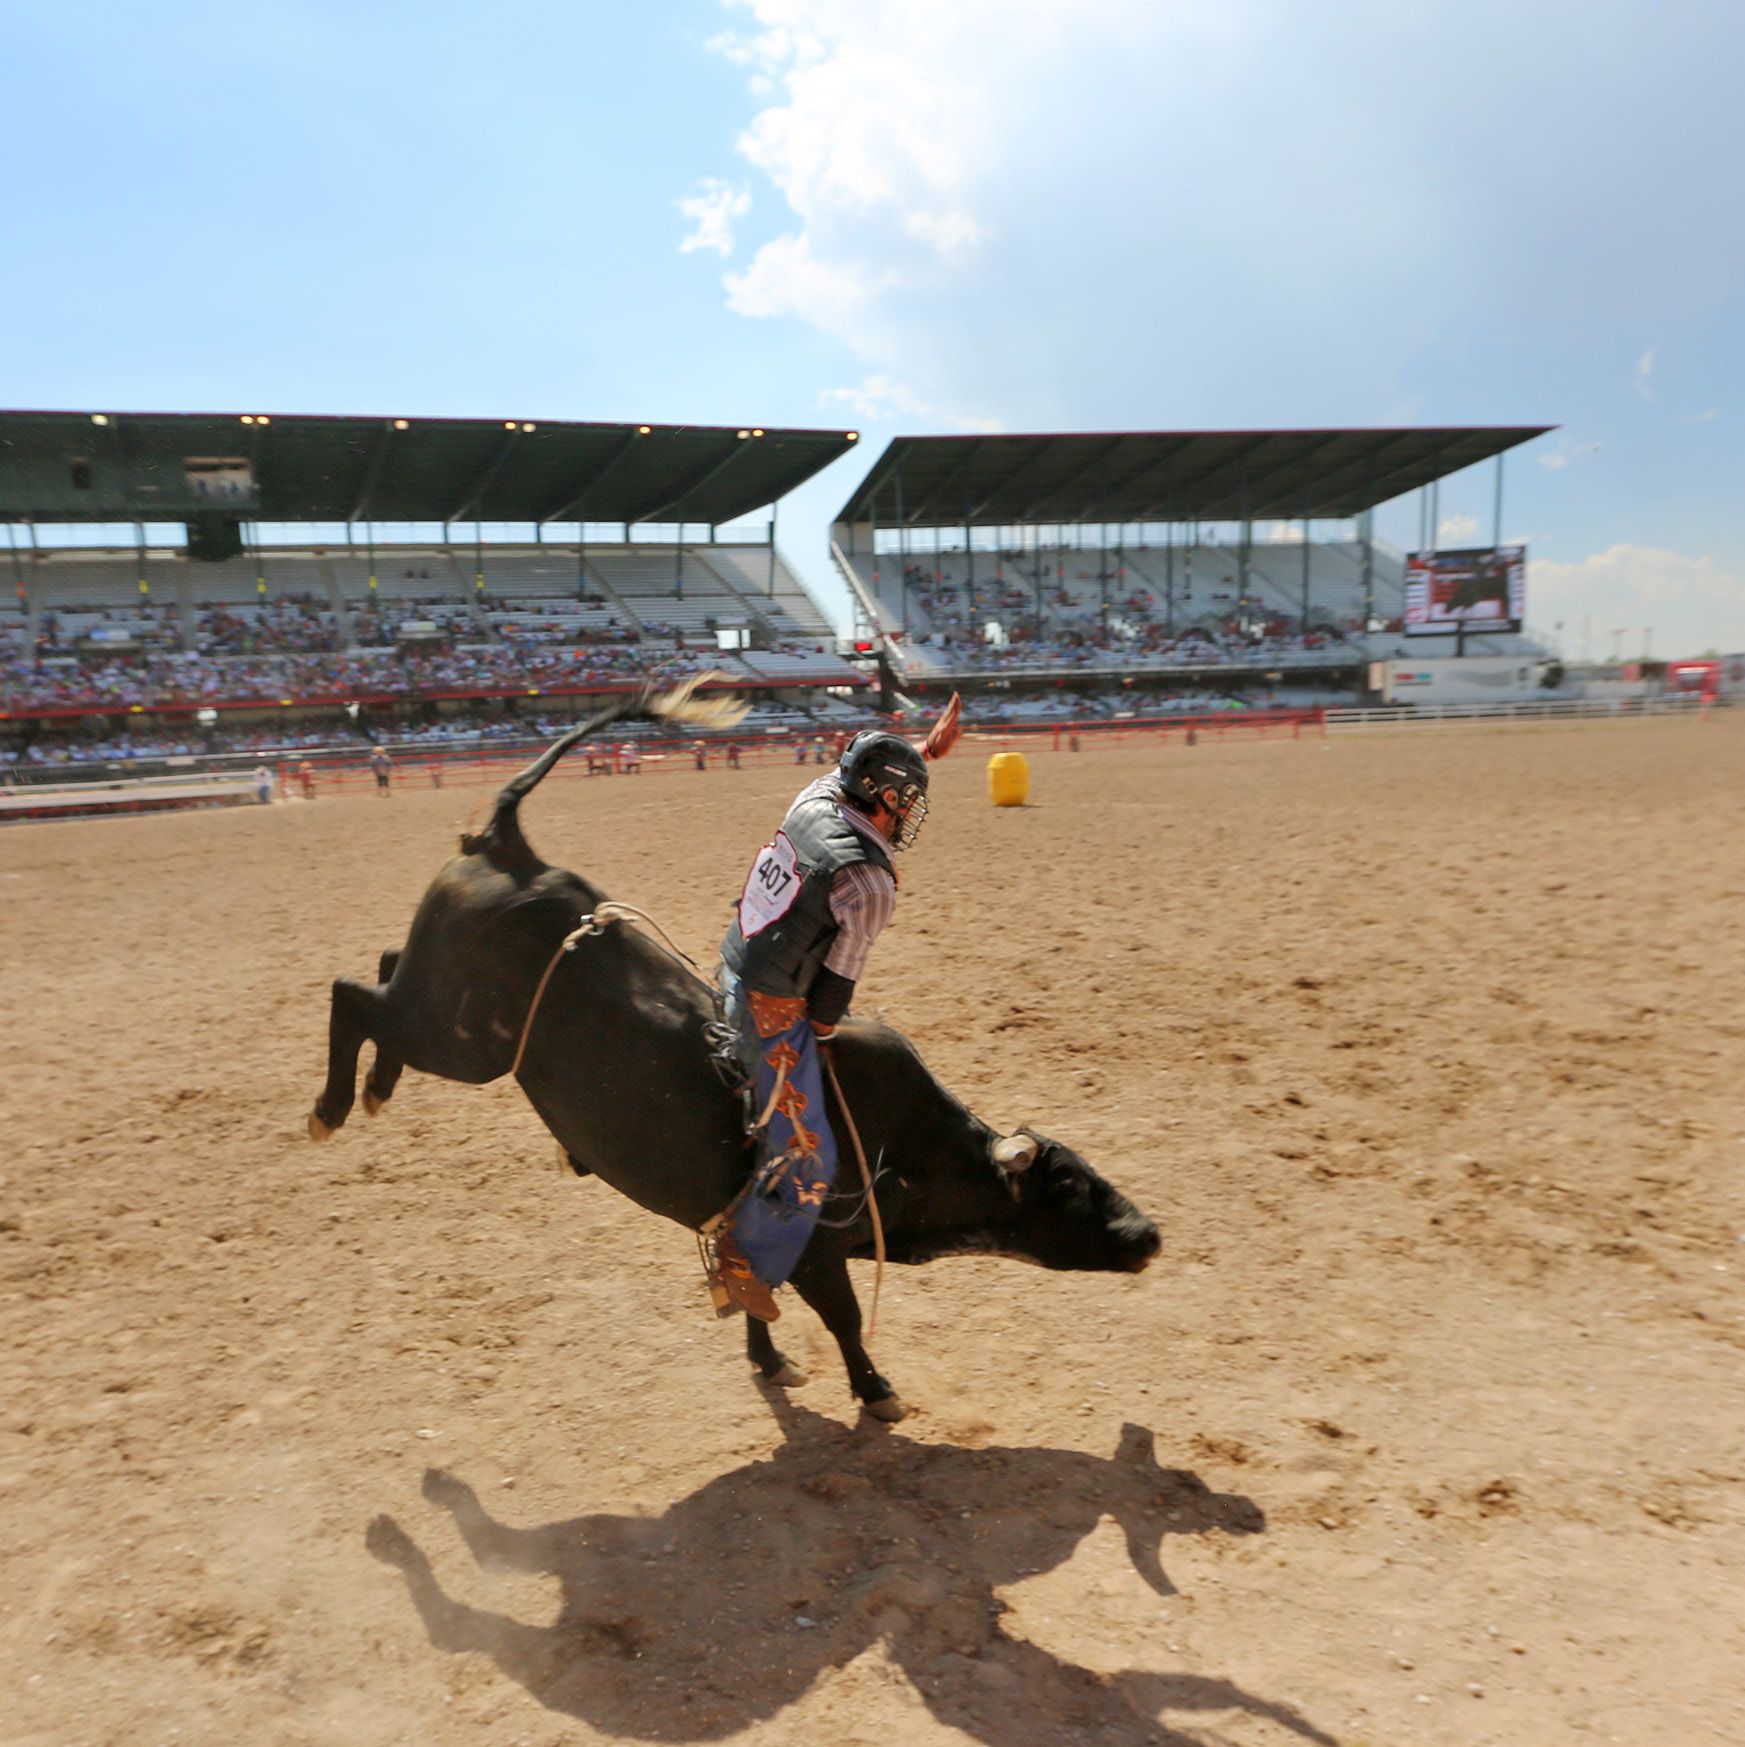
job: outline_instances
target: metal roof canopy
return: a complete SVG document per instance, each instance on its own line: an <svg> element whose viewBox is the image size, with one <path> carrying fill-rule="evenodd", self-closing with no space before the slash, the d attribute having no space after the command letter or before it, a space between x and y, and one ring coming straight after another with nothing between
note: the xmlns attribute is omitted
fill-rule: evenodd
<svg viewBox="0 0 1745 1747"><path fill-rule="evenodd" d="M1548 426L902 437L893 440L837 517L838 522L930 528L1066 523L1346 519L1556 429Z"/></svg>
<svg viewBox="0 0 1745 1747"><path fill-rule="evenodd" d="M721 525L776 501L853 447L855 432L476 419L0 411L0 520L44 523L174 521L211 513L264 522L657 522ZM218 498L198 496L185 464L190 460L247 462L247 485Z"/></svg>

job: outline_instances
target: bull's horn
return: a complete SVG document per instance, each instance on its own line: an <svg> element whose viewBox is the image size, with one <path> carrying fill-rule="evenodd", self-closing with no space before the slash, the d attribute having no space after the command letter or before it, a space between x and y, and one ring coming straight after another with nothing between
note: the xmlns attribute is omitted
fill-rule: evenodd
<svg viewBox="0 0 1745 1747"><path fill-rule="evenodd" d="M1037 1142L1033 1136L1021 1134L997 1140L992 1150L993 1161L1007 1170L1016 1173L1026 1170L1033 1163L1037 1153Z"/></svg>

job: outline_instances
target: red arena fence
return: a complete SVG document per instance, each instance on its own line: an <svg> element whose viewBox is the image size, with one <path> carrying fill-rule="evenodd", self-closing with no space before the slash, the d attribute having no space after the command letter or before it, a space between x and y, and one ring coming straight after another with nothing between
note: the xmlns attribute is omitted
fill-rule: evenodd
<svg viewBox="0 0 1745 1747"><path fill-rule="evenodd" d="M1229 740L1294 739L1325 733L1325 711L1318 709L1223 712L1013 725L969 725L959 756L993 748L1070 753L1099 747L1211 743ZM695 739L621 742L607 734L581 743L553 772L553 777L638 776L678 770L718 771L733 768L726 736L705 740L700 753ZM441 787L503 782L537 755L537 748L525 744L471 749L403 749L393 754L392 781L402 785ZM285 796L308 798L375 787L366 752L349 752L320 760L272 755ZM840 734L824 735L822 759L817 735L781 733L739 740L738 767L834 765Z"/></svg>

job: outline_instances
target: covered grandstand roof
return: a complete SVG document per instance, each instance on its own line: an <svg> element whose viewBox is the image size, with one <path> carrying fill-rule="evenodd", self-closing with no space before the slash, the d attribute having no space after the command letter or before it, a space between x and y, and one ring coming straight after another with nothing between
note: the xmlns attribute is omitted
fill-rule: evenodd
<svg viewBox="0 0 1745 1747"><path fill-rule="evenodd" d="M879 526L950 527L1049 523L1324 518L1348 518L1546 433L1550 426L901 437L893 440L837 517L842 522L876 522Z"/></svg>
<svg viewBox="0 0 1745 1747"><path fill-rule="evenodd" d="M180 521L210 513L261 521L514 522L577 521L725 524L774 502L854 446L857 433L840 431L479 419L0 411L0 520L47 522Z"/></svg>

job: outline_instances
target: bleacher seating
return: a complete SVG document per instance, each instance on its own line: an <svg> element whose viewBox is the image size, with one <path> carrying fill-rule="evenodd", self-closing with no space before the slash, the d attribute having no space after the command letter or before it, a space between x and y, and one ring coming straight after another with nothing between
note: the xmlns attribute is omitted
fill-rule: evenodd
<svg viewBox="0 0 1745 1747"><path fill-rule="evenodd" d="M474 591L470 579L462 577L455 560L443 549L385 548L376 553L373 568L369 555L352 548L323 554L324 566L341 600L352 607L368 602L372 593L379 602L427 599L469 601ZM376 578L376 590L369 589L370 575Z"/></svg>
<svg viewBox="0 0 1745 1747"><path fill-rule="evenodd" d="M858 599L870 605L881 630L895 637L899 663L918 674L1012 668L1219 665L1241 660L1304 665L1325 661L1328 649L1349 645L1352 660L1363 658L1367 630L1361 549L1352 541L1314 542L1309 549L1309 612L1303 624L1302 543L1258 541L1250 548L1247 597L1242 598L1240 556L1234 548L1209 542L1167 554L1163 548L1096 549L1052 546L975 554L973 568L962 550L914 555L857 553L849 562ZM1372 561L1374 616L1384 624L1398 619L1403 602L1403 559L1392 548L1377 544ZM987 641L988 624L1000 627L995 642Z"/></svg>
<svg viewBox="0 0 1745 1747"><path fill-rule="evenodd" d="M113 707L119 704L373 695L409 696L613 685L651 675L665 680L714 665L763 686L818 687L865 679L833 654L833 630L790 568L777 558L772 590L769 547L633 544L585 548L539 545L483 548L484 591L474 588L472 549L380 547L371 555L353 548L269 548L213 564L158 551L149 558L150 598L138 593L139 559L132 551L79 551L25 562L27 611L0 650L6 660L0 690L13 707ZM152 640L149 660L119 634L114 654L89 644L88 629L119 631L128 625ZM741 658L717 645L717 630L742 630L752 645ZM436 638L413 637L410 626L435 625Z"/></svg>

